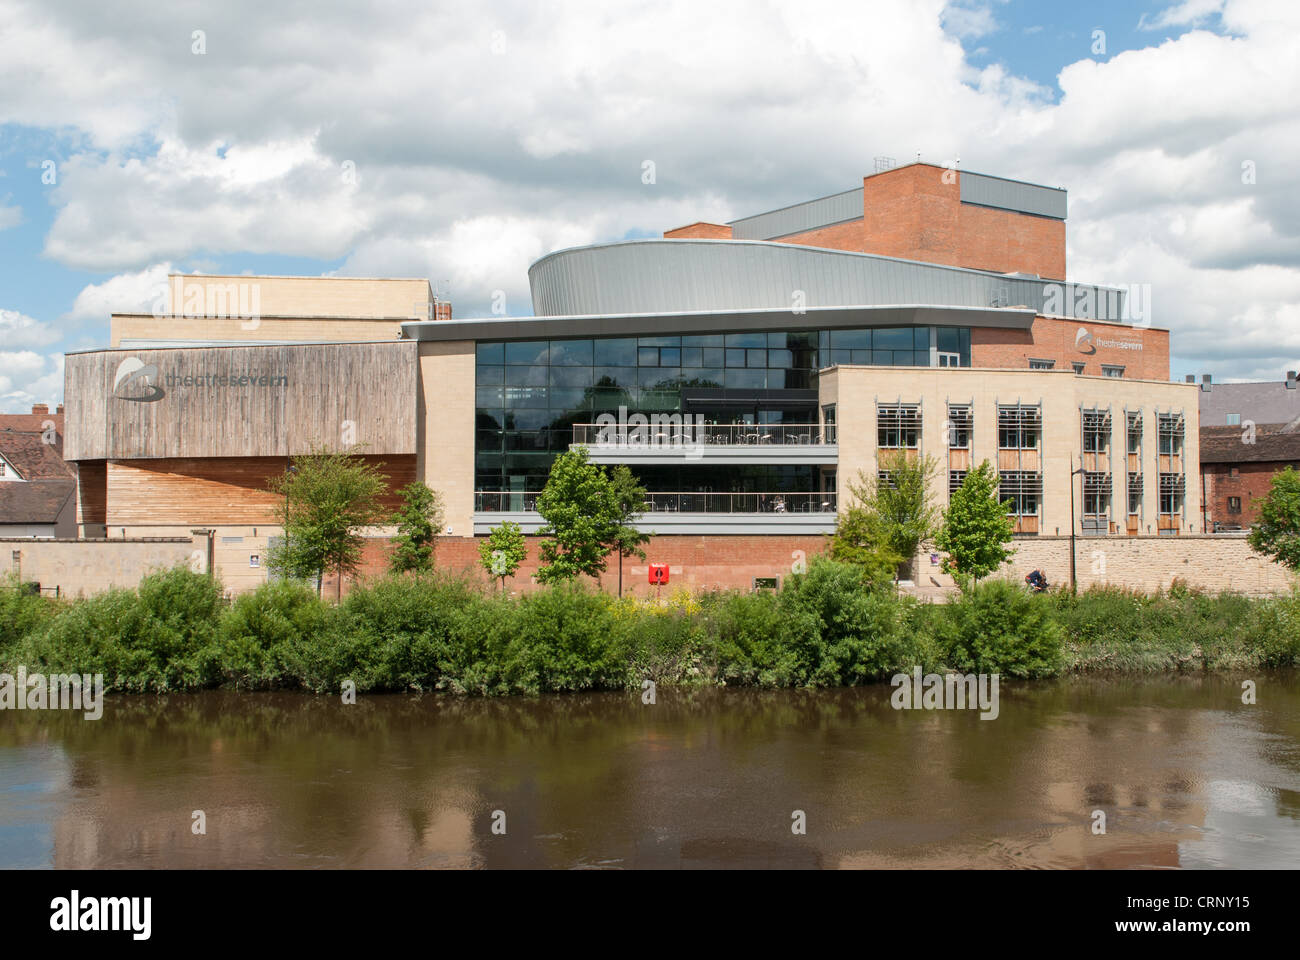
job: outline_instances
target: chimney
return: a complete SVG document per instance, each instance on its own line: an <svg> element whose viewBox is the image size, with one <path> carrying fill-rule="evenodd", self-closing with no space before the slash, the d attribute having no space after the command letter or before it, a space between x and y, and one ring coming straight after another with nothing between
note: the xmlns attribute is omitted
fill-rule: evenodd
<svg viewBox="0 0 1300 960"><path fill-rule="evenodd" d="M56 415L62 415L64 411L64 405L61 403L57 405L56 411Z"/></svg>
<svg viewBox="0 0 1300 960"><path fill-rule="evenodd" d="M449 302L436 299L434 301L434 320L446 320L448 321L452 319L452 306Z"/></svg>
<svg viewBox="0 0 1300 960"><path fill-rule="evenodd" d="M1285 387L1292 390L1296 389L1298 372L1293 370L1292 370L1286 372L1286 378Z"/></svg>
<svg viewBox="0 0 1300 960"><path fill-rule="evenodd" d="M31 411L33 415L43 416L49 414L49 408L47 404L34 404Z"/></svg>

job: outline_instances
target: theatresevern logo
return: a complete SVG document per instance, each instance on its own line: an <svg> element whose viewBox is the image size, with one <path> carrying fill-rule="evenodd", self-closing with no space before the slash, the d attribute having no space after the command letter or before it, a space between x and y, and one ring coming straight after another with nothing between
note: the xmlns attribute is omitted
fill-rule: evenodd
<svg viewBox="0 0 1300 960"><path fill-rule="evenodd" d="M146 365L138 357L127 357L120 364L115 375L112 395L117 398L134 402L154 402L162 399L166 392L157 384L158 376L157 366L150 364Z"/></svg>
<svg viewBox="0 0 1300 960"><path fill-rule="evenodd" d="M1109 339L1099 339L1084 327L1080 327L1076 333L1075 342L1076 348L1082 353L1090 355L1095 354L1098 346L1111 349L1130 350L1135 350L1139 351L1143 349L1143 344L1139 341L1124 341Z"/></svg>
<svg viewBox="0 0 1300 960"><path fill-rule="evenodd" d="M85 719L96 720L103 716L103 674L52 674L47 678L39 673L28 675L26 667L19 665L15 674L0 673L0 710L83 710Z"/></svg>
<svg viewBox="0 0 1300 960"><path fill-rule="evenodd" d="M104 932L129 931L135 941L149 940L151 935L151 897L82 897L75 888L68 897L58 897L51 900L50 930L57 932L79 932L83 931Z"/></svg>

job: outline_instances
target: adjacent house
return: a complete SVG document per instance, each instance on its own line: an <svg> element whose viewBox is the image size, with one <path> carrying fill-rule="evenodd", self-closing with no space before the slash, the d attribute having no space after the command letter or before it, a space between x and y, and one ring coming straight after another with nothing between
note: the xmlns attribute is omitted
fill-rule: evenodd
<svg viewBox="0 0 1300 960"><path fill-rule="evenodd" d="M30 414L0 415L0 538L48 538L76 536L76 474L73 466L63 460L63 408L61 404L52 415L47 405L35 405Z"/></svg>

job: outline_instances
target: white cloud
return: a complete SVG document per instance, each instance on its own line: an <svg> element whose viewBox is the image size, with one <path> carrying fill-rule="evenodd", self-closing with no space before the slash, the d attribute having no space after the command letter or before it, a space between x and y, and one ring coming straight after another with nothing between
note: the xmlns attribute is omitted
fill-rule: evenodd
<svg viewBox="0 0 1300 960"><path fill-rule="evenodd" d="M1138 27L1145 30L1157 30L1172 26L1200 26L1213 16L1221 13L1224 6L1224 0L1182 0L1184 1L1162 10L1148 22L1145 13L1140 17Z"/></svg>
<svg viewBox="0 0 1300 960"><path fill-rule="evenodd" d="M52 408L63 401L64 383L64 358L62 354L43 355L32 351L0 351L0 391L0 413L28 413L33 403L48 403Z"/></svg>
<svg viewBox="0 0 1300 960"><path fill-rule="evenodd" d="M53 344L60 338L60 334L51 328L49 324L16 311L0 308L0 345L10 348L44 347Z"/></svg>
<svg viewBox="0 0 1300 960"><path fill-rule="evenodd" d="M381 5L362 23L353 6L320 0L309 27L250 0L205 8L200 19L185 5L69 3L55 12L37 0L1 0L0 120L69 132L44 253L65 265L116 274L78 294L68 319L101 324L113 310L138 309L167 266L244 253L340 260L344 274L421 275L447 285L457 316L486 313L493 290L505 290L512 314L528 309L527 263L554 248L752 213L853 186L880 155L946 162L960 154L964 168L1070 188L1069 259L1071 277L1157 283L1155 324L1173 327L1175 354L1240 370L1291 349L1288 330L1266 343L1259 329L1294 323L1300 265L1300 191L1291 157L1300 154L1300 7L1291 0L1187 0L1144 22L1190 30L1156 46L1063 67L1059 99L1000 64L974 68L958 41L996 33L995 3L896 0L867 7L856 0L675 2L615 8L594 0L541 8L516 2ZM205 56L189 51L194 28L208 32ZM646 160L655 163L656 184L641 183ZM1256 169L1255 183L1242 180L1247 161Z"/></svg>
<svg viewBox="0 0 1300 960"><path fill-rule="evenodd" d="M152 312L155 303L160 301L165 304L168 292L167 275L175 271L169 261L136 272L120 274L100 283L86 286L77 296L70 311L63 318L74 322L107 324L111 313Z"/></svg>
<svg viewBox="0 0 1300 960"><path fill-rule="evenodd" d="M0 230L4 230L18 225L23 222L22 208L16 205L12 206L8 205L9 196L5 196L4 202L0 202Z"/></svg>

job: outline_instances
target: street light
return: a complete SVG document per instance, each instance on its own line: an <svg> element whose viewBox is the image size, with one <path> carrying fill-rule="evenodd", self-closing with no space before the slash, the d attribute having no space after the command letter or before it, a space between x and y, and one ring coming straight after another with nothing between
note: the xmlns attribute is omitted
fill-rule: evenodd
<svg viewBox="0 0 1300 960"><path fill-rule="evenodd" d="M1076 571L1076 538L1075 505L1073 479L1075 475L1087 473L1082 465L1077 470L1073 468L1073 458L1070 454L1070 479L1069 483L1070 491L1070 581L1072 590L1077 588Z"/></svg>

